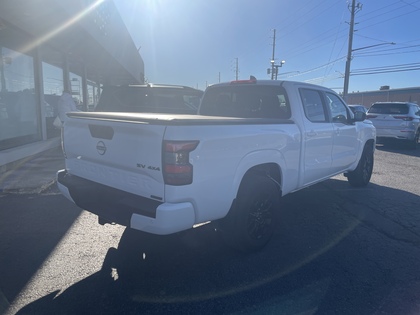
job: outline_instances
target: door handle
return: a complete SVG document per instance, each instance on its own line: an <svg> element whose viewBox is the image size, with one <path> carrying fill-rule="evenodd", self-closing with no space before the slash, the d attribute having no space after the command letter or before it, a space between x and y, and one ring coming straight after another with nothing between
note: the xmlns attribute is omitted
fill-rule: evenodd
<svg viewBox="0 0 420 315"><path fill-rule="evenodd" d="M311 131L306 133L307 137L314 137L318 134L314 131Z"/></svg>

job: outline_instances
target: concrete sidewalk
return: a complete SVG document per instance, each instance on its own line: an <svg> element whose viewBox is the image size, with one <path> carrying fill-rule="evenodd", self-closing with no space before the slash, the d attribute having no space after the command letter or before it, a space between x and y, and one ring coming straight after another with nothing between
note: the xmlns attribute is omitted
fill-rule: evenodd
<svg viewBox="0 0 420 315"><path fill-rule="evenodd" d="M57 171L64 168L64 158L61 147L50 149L34 156L29 157L17 163L10 169L5 172L0 174L0 193L39 193L45 190L55 183L55 176Z"/></svg>

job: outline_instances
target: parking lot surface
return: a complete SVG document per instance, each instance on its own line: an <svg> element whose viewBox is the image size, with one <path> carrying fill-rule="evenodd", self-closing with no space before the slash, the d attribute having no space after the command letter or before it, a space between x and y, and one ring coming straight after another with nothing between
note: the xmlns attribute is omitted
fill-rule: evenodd
<svg viewBox="0 0 420 315"><path fill-rule="evenodd" d="M0 195L1 208L0 213L0 309L6 314L160 314L175 313L198 314L420 314L420 271L417 266L420 256L420 186L418 182L418 168L420 164L420 152L393 146L376 146L374 171L371 182L366 188L353 189L341 175L325 182L284 197L276 219L278 227L273 239L262 251L246 255L234 251L224 244L214 226L210 224L200 228L169 236L155 236L124 229L117 225L99 225L95 216L77 208L58 193L54 185L38 193L4 193Z"/></svg>

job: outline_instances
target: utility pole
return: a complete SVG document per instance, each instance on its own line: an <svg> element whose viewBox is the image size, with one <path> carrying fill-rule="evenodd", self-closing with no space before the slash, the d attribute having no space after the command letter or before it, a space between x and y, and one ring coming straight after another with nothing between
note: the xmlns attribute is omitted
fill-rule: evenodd
<svg viewBox="0 0 420 315"><path fill-rule="evenodd" d="M275 53L276 35L276 29L274 29L273 32L273 44L272 57L270 61L271 65L271 70L269 67L267 70L267 74L270 74L271 72L271 80L277 80L278 74L278 68L284 66L282 65L286 62L283 60L279 63L281 64L275 64Z"/></svg>
<svg viewBox="0 0 420 315"><path fill-rule="evenodd" d="M357 10L361 10L362 6L359 2L356 6L356 0L352 0L351 9L350 7L351 16L349 32L348 50L346 64L344 78L343 96L344 100L346 100L348 93L349 83L350 71L350 67L352 56L352 48L354 29L354 19L356 11Z"/></svg>
<svg viewBox="0 0 420 315"><path fill-rule="evenodd" d="M271 63L271 80L274 80L275 64L274 66L275 58L275 53L276 35L276 29L274 29L273 32L273 45Z"/></svg>
<svg viewBox="0 0 420 315"><path fill-rule="evenodd" d="M238 62L238 58L235 58L235 69L236 77L236 81L238 81L239 77L239 69Z"/></svg>

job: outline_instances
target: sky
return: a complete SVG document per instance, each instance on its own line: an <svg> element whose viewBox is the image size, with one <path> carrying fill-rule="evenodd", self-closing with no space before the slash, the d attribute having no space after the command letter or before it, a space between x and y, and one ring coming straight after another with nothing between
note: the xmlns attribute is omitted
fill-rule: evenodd
<svg viewBox="0 0 420 315"><path fill-rule="evenodd" d="M113 0L144 61L146 80L151 83L179 84L201 89L211 84L239 79L247 79L251 74L258 79L270 79L267 70L271 65L275 29L274 64L284 63L279 69L278 80L289 80L313 83L331 88L338 92L343 92L345 68L348 50L351 1L341 0L144 0ZM356 0L356 8L349 86L349 92L378 90L382 86L388 85L393 88L420 87L420 0Z"/></svg>

